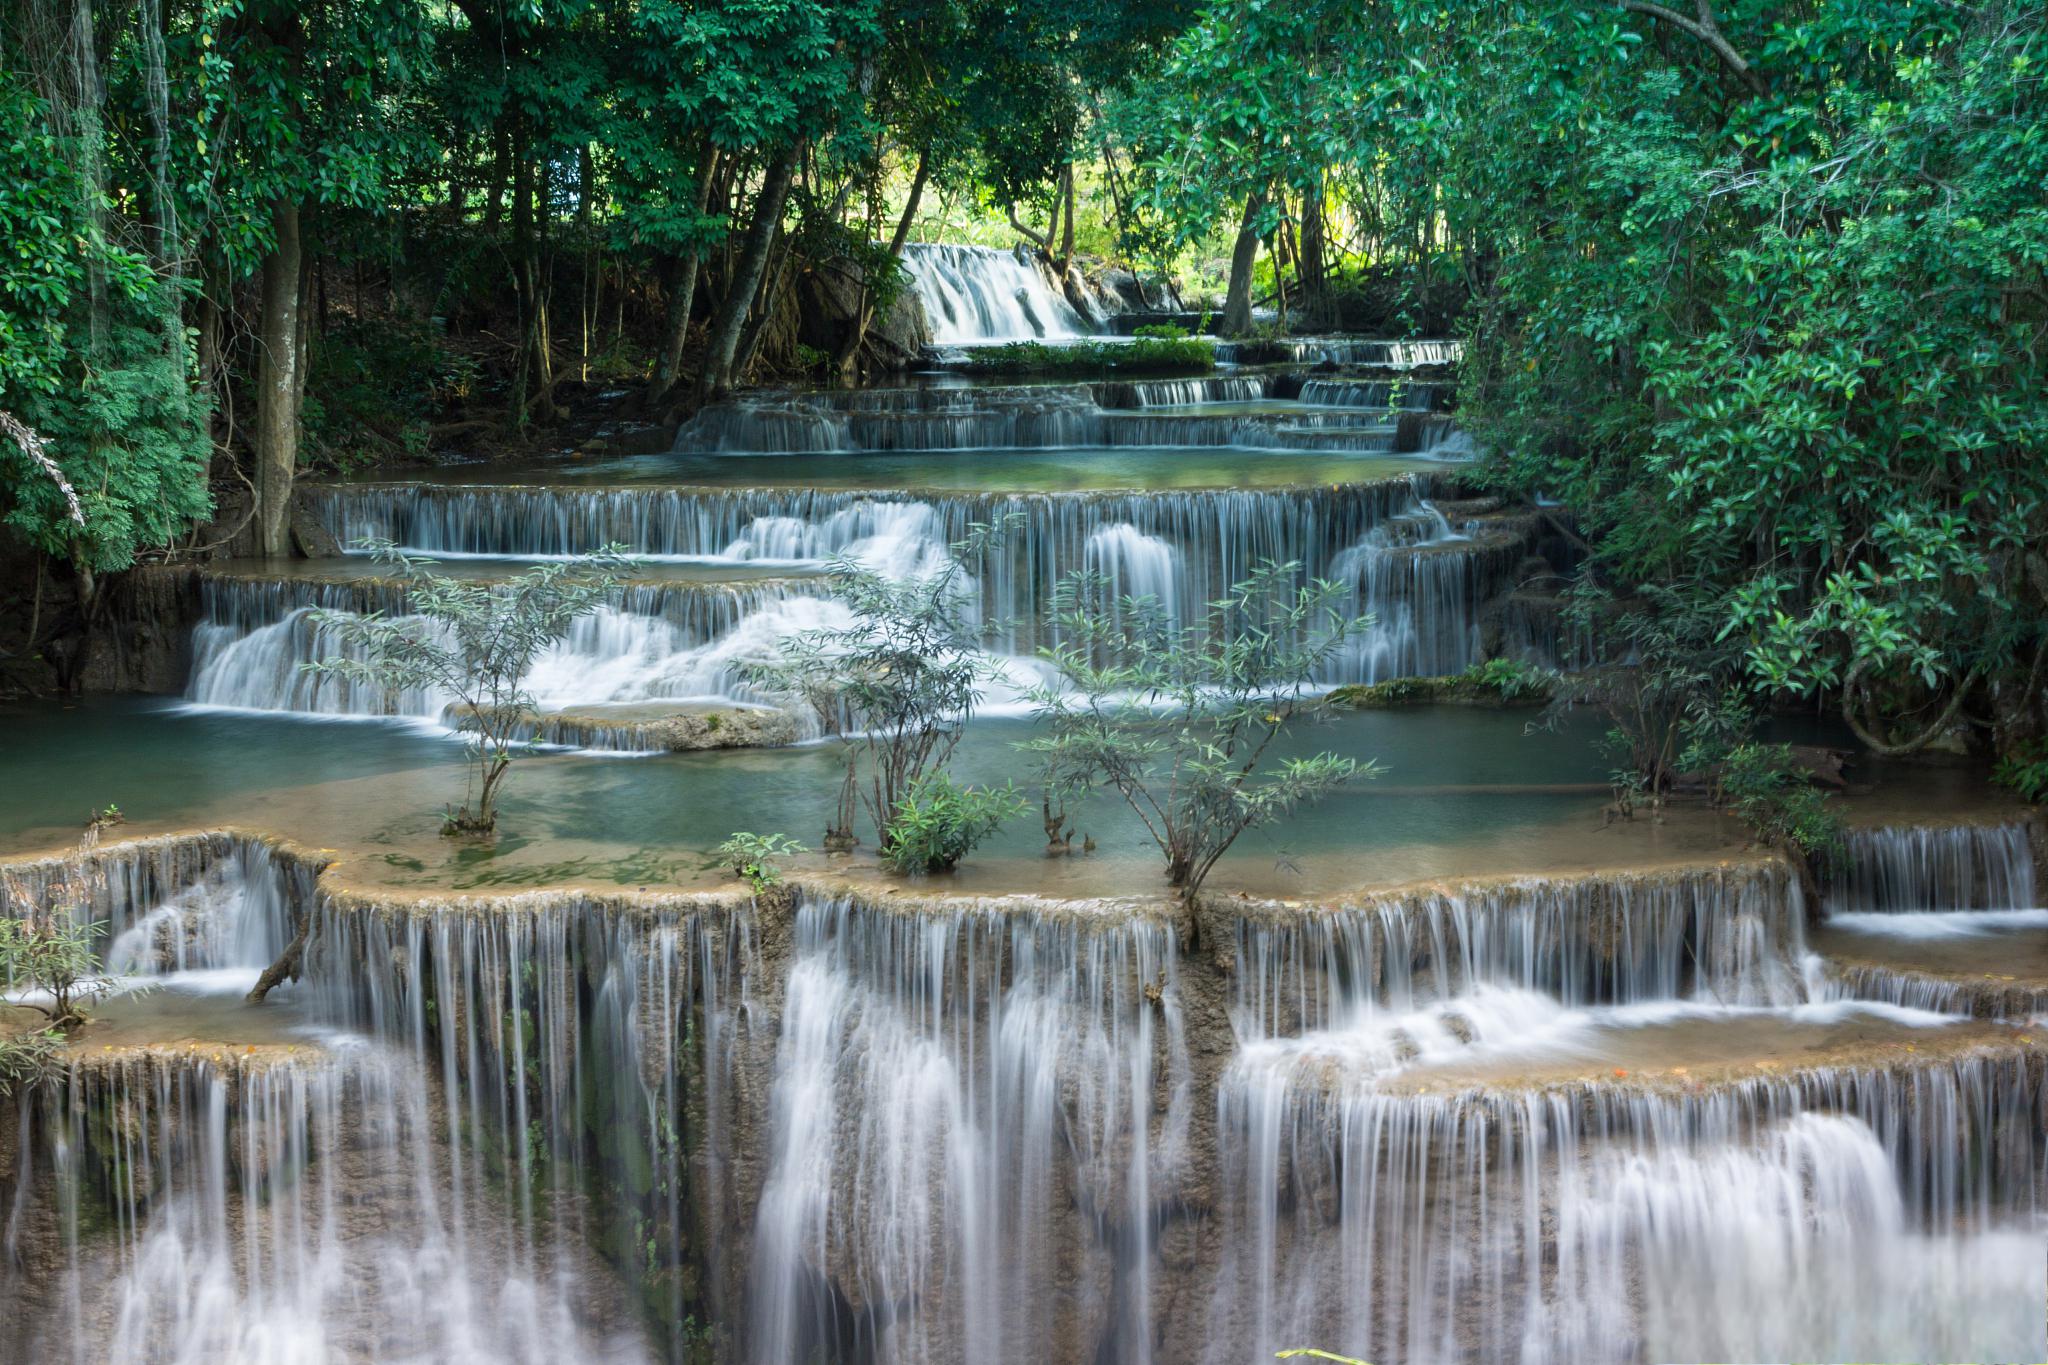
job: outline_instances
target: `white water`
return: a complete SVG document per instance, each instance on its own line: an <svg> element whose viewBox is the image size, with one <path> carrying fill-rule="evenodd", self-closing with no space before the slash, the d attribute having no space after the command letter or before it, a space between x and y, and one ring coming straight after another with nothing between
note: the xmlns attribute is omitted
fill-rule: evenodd
<svg viewBox="0 0 2048 1365"><path fill-rule="evenodd" d="M915 243L905 246L902 263L923 306L933 343L947 345L1010 341L1074 339L1095 330L1050 283L1037 267L1021 258L1019 252L972 246Z"/></svg>
<svg viewBox="0 0 2048 1365"><path fill-rule="evenodd" d="M1123 1359L1144 1362L1155 1170L1182 1161L1188 1110L1186 1069L1168 932L1139 923L1092 926L953 911L925 918L823 903L800 909L771 1102L772 1157L755 1230L753 1359L771 1363L868 1352L894 1362L1076 1358L1092 1335L1122 1327ZM1085 1248L1106 1261L1114 1300L1088 1303L1084 1322L1061 1290L1060 1264ZM1162 989L1157 1011L1140 994L1152 981ZM852 1341L839 1336L839 1317L851 1320Z"/></svg>

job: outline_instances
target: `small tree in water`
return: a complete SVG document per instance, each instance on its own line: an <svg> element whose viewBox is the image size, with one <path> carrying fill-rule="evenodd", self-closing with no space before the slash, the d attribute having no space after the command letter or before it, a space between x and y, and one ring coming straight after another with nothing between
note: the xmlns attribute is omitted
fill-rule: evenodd
<svg viewBox="0 0 2048 1365"><path fill-rule="evenodd" d="M1000 542L1007 524L975 524L941 566L893 578L845 554L833 559L826 574L832 593L850 612L849 624L803 632L781 640L775 657L749 666L750 678L769 690L799 697L814 710L826 732L845 735L845 765L835 810L823 841L827 852L851 849L857 815L864 807L874 824L885 857L891 852L906 803L924 778L945 765L992 669L979 647L983 637L971 569Z"/></svg>
<svg viewBox="0 0 2048 1365"><path fill-rule="evenodd" d="M1035 712L1046 732L1020 746L1039 755L1046 767L1048 788L1069 792L1102 784L1114 788L1137 814L1165 857L1167 881L1191 904L1213 867L1246 830L1272 822L1354 778L1374 775L1376 767L1330 753L1270 762L1269 750L1294 722L1325 703L1302 692L1352 632L1368 622L1343 615L1341 585L1321 580L1300 583L1300 565L1265 562L1194 622L1179 623L1152 597L1124 597L1114 613L1099 610L1111 586L1101 574L1072 574L1056 591L1050 620L1060 644L1041 652L1058 667L1062 682L1035 690Z"/></svg>
<svg viewBox="0 0 2048 1365"><path fill-rule="evenodd" d="M629 562L616 545L595 555L540 566L501 582L461 582L438 573L432 560L409 557L387 541L365 540L358 543L395 568L405 582L408 614L396 617L319 611L311 618L353 652L302 665L306 671L342 677L393 691L424 690L453 697L456 727L464 733L471 763L468 793L476 802L447 813L443 834L484 834L495 829L499 791L516 754L527 750L537 704L522 682L541 653L565 637L574 621L601 605Z"/></svg>

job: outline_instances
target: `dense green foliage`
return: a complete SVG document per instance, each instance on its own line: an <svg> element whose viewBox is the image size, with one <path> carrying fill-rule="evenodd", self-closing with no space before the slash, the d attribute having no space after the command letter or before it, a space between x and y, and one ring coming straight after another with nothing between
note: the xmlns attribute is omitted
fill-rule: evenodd
<svg viewBox="0 0 2048 1365"><path fill-rule="evenodd" d="M1011 783L997 789L958 785L943 769L918 778L897 805L882 856L885 864L901 874L949 872L973 849L1009 819L1022 812L1027 803Z"/></svg>
<svg viewBox="0 0 2048 1365"><path fill-rule="evenodd" d="M1189 14L1189 0L544 0L521 6L388 0L142 0L132 7L80 2L0 10L0 139L11 172L0 192L0 466L0 526L79 580L79 621L43 618L44 630L78 629L102 572L179 543L221 496L232 516L217 534L272 554L288 550L285 508L296 466L419 456L444 439L515 442L566 413L565 396L621 381L646 383L649 410L673 413L679 395L810 362L852 374L868 324L902 288L895 261L920 209L1057 222L1073 233L1073 162L1099 147L1088 127L1102 92L1128 81ZM837 338L807 335L788 307L808 279L854 280ZM1022 229L1050 250L1053 229Z"/></svg>
<svg viewBox="0 0 2048 1365"><path fill-rule="evenodd" d="M0 522L65 567L91 571L124 568L141 548L167 543L208 507L203 406L192 389L190 349L178 324L176 288L156 275L146 254L129 245L111 199L78 152L78 136L62 134L51 104L21 84L0 80L0 141L9 169L0 189L0 407L26 430L0 434Z"/></svg>
<svg viewBox="0 0 2048 1365"><path fill-rule="evenodd" d="M1130 123L1150 133L1145 202L1182 237L1228 221L1252 198L1266 224L1338 218L1375 260L1409 281L1418 312L1431 284L1455 279L1470 296L1460 398L1502 489L1559 500L1578 510L1592 577L1628 615L1640 584L1676 584L1705 608L1717 641L1755 698L1824 695L1875 746L1914 747L1964 721L2010 748L2039 736L2048 598L2048 465L2038 457L2047 423L2048 122L2041 9L2018 3L1899 3L1556 6L1499 0L1452 8L1403 0L1219 0L1184 36Z"/></svg>

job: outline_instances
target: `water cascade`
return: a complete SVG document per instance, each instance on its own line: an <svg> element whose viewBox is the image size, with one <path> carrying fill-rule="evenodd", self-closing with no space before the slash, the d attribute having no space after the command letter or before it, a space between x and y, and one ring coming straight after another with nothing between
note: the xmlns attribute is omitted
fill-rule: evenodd
<svg viewBox="0 0 2048 1365"><path fill-rule="evenodd" d="M682 454L803 454L1237 446L1266 451L1307 450L1358 453L1431 453L1452 428L1437 411L1443 393L1440 385L1312 380L1302 386L1300 399L1266 401L1274 384L1269 376L1223 375L1184 379L1109 381L1092 384L989 385L831 391L761 391L708 406L679 429L675 449Z"/></svg>
<svg viewBox="0 0 2048 1365"><path fill-rule="evenodd" d="M2030 1020L2048 1013L2048 901L2038 884L2028 824L2016 823L1929 827L1881 827L1850 830L1830 881L1807 972L1816 997L1884 1000L1902 1007L1994 1019Z"/></svg>
<svg viewBox="0 0 2048 1365"><path fill-rule="evenodd" d="M1245 1361L1305 1340L1374 1360L2037 1359L2044 1351L2040 1222L2048 1177L2048 1051L2000 1028L1853 1000L1811 1003L1798 976L1807 917L1796 878L1779 861L1393 890L1316 909L1231 902L1204 907L1195 952L1180 921L1139 905L794 893L787 900L556 892L381 902L317 887L297 855L220 834L122 845L92 855L123 935L196 912L221 926L182 961L158 957L159 993L135 999L206 1042L76 1049L65 1073L14 1107L15 1174L0 1195L15 1331L0 1360L206 1358L892 1360L1064 1359ZM314 915L304 978L252 1012L205 994L220 965L255 961L300 913ZM11 910L67 891L60 861L10 866Z"/></svg>
<svg viewBox="0 0 2048 1365"><path fill-rule="evenodd" d="M1832 879L1827 898L1830 912L1908 912L2012 909L2038 904L2033 856L2025 823L1989 825L1886 827L1849 830L1838 874Z"/></svg>
<svg viewBox="0 0 2048 1365"><path fill-rule="evenodd" d="M564 642L545 652L526 684L544 708L720 698L755 701L737 671L738 660L766 652L778 637L838 619L837 610L787 579L755 579L712 584L634 583L621 587L612 604L576 622ZM193 668L185 697L200 706L331 715L401 716L438 721L453 698L425 691L396 694L343 677L305 672L301 665L332 656L342 645L310 615L314 610L403 613L403 588L386 580L327 582L219 576L202 580L202 618L194 633ZM909 552L926 552L930 542L920 539Z"/></svg>
<svg viewBox="0 0 2048 1365"><path fill-rule="evenodd" d="M1218 1083L1215 1113L1225 1195L1202 1319L1166 1336L1190 1358L1233 1363L1306 1341L1371 1360L1977 1359L2042 1350L2040 1215L2047 1097L2040 1056L1985 1055L1952 1020L1858 1003L1808 1005L1794 966L1803 950L1798 887L1780 866L1708 874L1508 883L1461 894L1396 895L1323 915L1241 923L1234 955L1236 1052ZM1852 1029L1913 1060L1779 1061L1779 1056Z"/></svg>
<svg viewBox="0 0 2048 1365"><path fill-rule="evenodd" d="M1073 917L950 909L926 917L827 901L799 907L771 1100L770 1156L754 1240L753 1359L763 1362L864 1358L909 1362L1089 1358L1100 1340L1125 1342L1124 1359L1144 1360L1151 1300L1156 1184L1182 1169L1190 1105L1188 1064L1174 979L1175 938L1166 927L1134 919L1091 924Z"/></svg>
<svg viewBox="0 0 2048 1365"><path fill-rule="evenodd" d="M934 344L949 345L1026 340L1068 340L1096 330L1057 290L1050 278L1020 249L1012 250L945 244L912 243L905 247L901 263L924 309Z"/></svg>

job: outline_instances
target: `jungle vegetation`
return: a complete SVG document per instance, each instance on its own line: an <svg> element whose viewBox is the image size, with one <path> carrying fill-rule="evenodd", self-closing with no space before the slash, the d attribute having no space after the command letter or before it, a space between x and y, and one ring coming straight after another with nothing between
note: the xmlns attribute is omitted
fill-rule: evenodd
<svg viewBox="0 0 2048 1365"><path fill-rule="evenodd" d="M858 373L864 333L903 287L894 263L908 239L1022 242L1062 270L1086 252L1180 275L1188 297L1214 292L1224 333L1249 333L1262 306L1286 325L1460 337L1459 406L1487 457L1481 476L1580 543L1588 614L1689 651L1654 663L1734 689L1753 706L1826 706L1879 753L1968 741L2022 791L2048 791L2047 525L2048 156L2041 6L2011 0L1628 0L1595 4L1406 0L338 0L9 0L0 20L0 521L7 539L0 654L76 686L91 625L123 569L239 537L266 554L292 551L291 484L304 470L444 448L533 449L600 388L622 387L652 420L672 420L737 385L804 371L824 380ZM792 325L829 289L851 323L823 345Z"/></svg>

